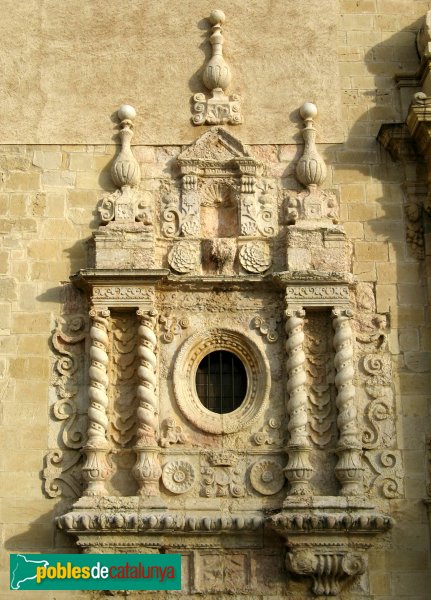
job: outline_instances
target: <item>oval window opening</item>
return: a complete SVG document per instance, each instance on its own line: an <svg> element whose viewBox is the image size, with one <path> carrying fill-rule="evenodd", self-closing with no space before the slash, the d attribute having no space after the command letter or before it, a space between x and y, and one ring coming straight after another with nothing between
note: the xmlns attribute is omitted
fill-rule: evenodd
<svg viewBox="0 0 431 600"><path fill-rule="evenodd" d="M238 408L242 403L246 395L247 389L247 374L244 366L241 360L234 354L228 351L221 350L210 353L203 358L198 367L196 374L196 390L201 403L210 411L220 414L224 414L232 412Z"/></svg>

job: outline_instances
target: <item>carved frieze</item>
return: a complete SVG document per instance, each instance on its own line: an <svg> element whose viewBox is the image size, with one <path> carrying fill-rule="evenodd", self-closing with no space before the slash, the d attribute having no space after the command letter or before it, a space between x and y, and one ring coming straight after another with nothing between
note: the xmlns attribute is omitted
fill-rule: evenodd
<svg viewBox="0 0 431 600"><path fill-rule="evenodd" d="M294 285L286 287L285 296L286 302L301 303L307 306L332 306L340 304L346 304L349 300L349 289L347 285L311 285L305 285L301 286Z"/></svg>

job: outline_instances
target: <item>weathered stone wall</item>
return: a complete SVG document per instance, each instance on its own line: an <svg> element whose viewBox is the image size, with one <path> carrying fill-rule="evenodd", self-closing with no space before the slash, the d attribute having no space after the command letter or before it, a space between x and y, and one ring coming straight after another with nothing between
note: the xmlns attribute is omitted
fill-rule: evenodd
<svg viewBox="0 0 431 600"><path fill-rule="evenodd" d="M278 99L278 119L286 96L286 123L302 100L315 99L321 112L325 143L318 147L328 166L327 188L337 190L340 203L340 220L353 244L353 273L374 292L375 307L364 302L363 310L388 314L396 413L374 421L375 427L386 436L387 464L376 464L376 480L387 467L396 481L396 491L379 491L382 508L396 520L395 528L369 554L369 580L341 596L347 600L358 598L427 600L431 583L430 533L424 503L429 478L426 440L431 430L429 410L431 337L423 261L419 251L406 242L402 169L375 140L382 123L404 120L406 107L395 88L394 73L415 71L419 65L414 38L430 2L403 0L342 0L327 4L338 27L323 53L339 66L340 90L326 80L322 92L316 93L319 51L299 69L300 59L281 54L273 73L287 60L292 79ZM3 100L9 109L0 150L0 231L3 241L0 253L0 335L2 503L1 538L6 551L1 554L1 600L17 596L8 591L8 552L75 552L73 540L54 527L54 515L64 513L74 494L70 486L63 486L70 499L48 498L40 478L48 450L56 447L62 414L53 414L59 375L51 339L58 317L87 310L81 296L67 283L70 274L89 265L88 238L100 223L96 207L103 193L114 189L108 169L115 154L109 113L123 100L131 100L140 113L140 93L154 99L159 93L153 86L131 93L145 66L145 46L132 59L136 76L120 99L121 84L114 98L109 97L110 81L106 76L98 93L97 127L81 138L79 121L75 118L76 138L69 125L58 139L51 129L49 140L66 142L84 138L87 145L25 145L25 141L46 141L42 116L33 114L15 142L12 121L27 122L24 102L21 110L10 111L13 97L32 103L32 92L51 94L56 82L47 90L38 78L24 90L6 71L8 98ZM141 187L150 195L171 172L174 157L180 152L180 145L198 134L184 120L190 119L189 106L181 106L182 114L142 111L137 142L144 144L145 121L151 122L151 143L163 145L138 145L133 150L143 173ZM293 124L284 138L291 143L280 144L275 132L264 145L251 144L249 152L269 165L269 176L280 177L283 188L291 189L297 186L292 173L301 151ZM246 132L243 141L252 141L262 135L259 112L247 114L247 103L254 102L254 86L240 70L240 60L230 89L248 97L243 109ZM192 68L184 69L190 78L200 65L190 60L190 47L197 48L201 40L194 16L186 36L176 30L169 33L178 55L184 54ZM282 19L285 1L265 4L265 29L262 34L255 22L251 28L257 39L263 35L270 48L271 24ZM228 19L233 11L237 28L225 32L230 44L241 45L235 34L249 18L240 2L235 9L225 6ZM305 587L296 583L289 589L286 578L273 589L268 579L268 600L292 588L292 598L304 596ZM61 115L76 115L73 81L69 81L61 102ZM301 28L302 15L288 13L281 35L286 38ZM261 64L260 42L248 48L247 64ZM162 84L164 94L174 96L179 76L177 72ZM90 593L53 592L46 598L91 598ZM195 15L204 18L212 4L189 2ZM171 129L179 133L167 142L156 137L160 121L167 136ZM308 15L317 31L321 25L321 8ZM264 92L269 112L274 97L269 86ZM329 134L332 119L335 132L344 131L345 142L341 143L339 134ZM25 57L18 54L14 71L18 73ZM122 16L115 13L109 26L114 28ZM156 70L161 73L166 65L161 56ZM22 599L33 598L34 592L19 592ZM159 2L150 3L159 20ZM188 22L187 11L181 6L182 22ZM342 109L330 111L329 105L337 107L340 94ZM231 129L240 138L243 125ZM253 2L252 11L262 11L262 7ZM384 429L393 419L397 428ZM49 122L50 112L47 108L44 123ZM18 9L5 7L6 15ZM38 40L47 35L41 27ZM106 108L99 98L107 95ZM105 139L107 144L92 145ZM79 53L74 59L79 66Z"/></svg>

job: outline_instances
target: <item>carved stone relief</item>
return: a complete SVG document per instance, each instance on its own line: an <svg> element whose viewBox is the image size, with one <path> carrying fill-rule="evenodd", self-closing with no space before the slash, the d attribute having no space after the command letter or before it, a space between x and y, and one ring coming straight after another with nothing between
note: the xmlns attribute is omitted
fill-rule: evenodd
<svg viewBox="0 0 431 600"><path fill-rule="evenodd" d="M256 241L248 242L240 247L239 258L241 265L245 271L252 273L262 273L268 270L272 263L271 251L267 243Z"/></svg>
<svg viewBox="0 0 431 600"><path fill-rule="evenodd" d="M200 248L197 242L185 241L175 242L168 256L168 261L173 270L179 273L184 274L196 271L199 267L201 262L200 253Z"/></svg>
<svg viewBox="0 0 431 600"><path fill-rule="evenodd" d="M212 47L212 56L205 68L203 74L203 82L212 95L210 99L206 99L205 94L199 93L194 95L193 115L192 122L196 125L206 124L213 125L224 123L234 124L238 124L242 122L240 107L240 99L238 95L234 95L230 97L226 96L224 92L230 83L231 76L230 69L223 57L222 49L224 42L221 27L225 20L225 14L220 10L213 10L210 15L209 20L212 26L211 35L209 39Z"/></svg>
<svg viewBox="0 0 431 600"><path fill-rule="evenodd" d="M231 433L246 428L262 414L268 399L270 387L270 368L267 359L256 344L249 339L243 332L230 329L211 329L198 332L191 336L182 346L176 360L173 376L175 396L179 407L186 418L199 429L213 434ZM239 408L226 416L210 412L201 403L197 395L194 377L197 367L204 356L210 351L225 350L235 353L242 361L245 367L249 381L245 397Z"/></svg>
<svg viewBox="0 0 431 600"><path fill-rule="evenodd" d="M244 484L246 464L244 459L236 454L227 452L217 453L203 454L201 458L201 495L208 498L215 497L230 497L239 498L246 495L246 489Z"/></svg>
<svg viewBox="0 0 431 600"><path fill-rule="evenodd" d="M50 442L51 450L47 453L43 470L44 490L47 495L52 498L59 496L80 496L82 487L80 463L81 459L80 449L83 443L87 420L86 411L83 405L82 392L83 383L82 374L85 369L85 344L88 334L88 318L82 314L73 314L63 317L59 317L52 338L52 347L55 353L54 372L52 383L56 393L56 397L52 405L52 415L56 422L61 424L61 429L55 431L55 438Z"/></svg>
<svg viewBox="0 0 431 600"><path fill-rule="evenodd" d="M285 476L282 468L279 463L273 460L262 460L254 463L250 471L250 479L252 487L258 492L263 495L272 495L281 491L285 483Z"/></svg>
<svg viewBox="0 0 431 600"><path fill-rule="evenodd" d="M194 485L196 477L194 468L189 462L182 460L167 462L162 469L162 480L165 487L171 492L175 494L182 494L190 490Z"/></svg>

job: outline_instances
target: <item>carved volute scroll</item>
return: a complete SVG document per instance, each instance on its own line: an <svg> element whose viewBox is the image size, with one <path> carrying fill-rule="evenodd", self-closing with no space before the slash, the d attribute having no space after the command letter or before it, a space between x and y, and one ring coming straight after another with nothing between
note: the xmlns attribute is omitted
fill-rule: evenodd
<svg viewBox="0 0 431 600"><path fill-rule="evenodd" d="M212 55L203 72L203 82L212 95L208 100L203 93L194 94L193 101L194 101L192 122L196 125L206 124L213 125L226 123L233 124L239 124L242 120L240 110L240 98L236 95L229 97L225 95L225 91L229 84L231 79L230 69L223 56L223 48L224 40L221 27L225 20L225 14L220 10L213 10L210 15L209 20L212 26L211 33L209 40L212 48Z"/></svg>

